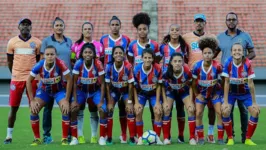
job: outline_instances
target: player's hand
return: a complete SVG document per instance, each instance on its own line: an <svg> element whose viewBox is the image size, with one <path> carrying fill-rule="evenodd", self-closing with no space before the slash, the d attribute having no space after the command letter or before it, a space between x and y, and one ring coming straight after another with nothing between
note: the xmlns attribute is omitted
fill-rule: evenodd
<svg viewBox="0 0 266 150"><path fill-rule="evenodd" d="M61 101L60 105L62 114L66 114L65 115L69 114L69 108L70 110L69 102L65 99L61 100Z"/></svg>
<svg viewBox="0 0 266 150"><path fill-rule="evenodd" d="M107 110L106 106L104 107L103 108L104 104L104 101L102 99L98 105L97 104L98 111L102 112L106 112Z"/></svg>
<svg viewBox="0 0 266 150"><path fill-rule="evenodd" d="M163 105L163 110L166 112L170 111L171 108L170 108L168 103L166 102L164 102Z"/></svg>
<svg viewBox="0 0 266 150"><path fill-rule="evenodd" d="M129 114L133 114L134 112L133 104L131 103L127 103L126 106L126 110Z"/></svg>
<svg viewBox="0 0 266 150"><path fill-rule="evenodd" d="M142 111L143 107L141 104L138 103L134 105L134 109L136 114L140 113Z"/></svg>
<svg viewBox="0 0 266 150"><path fill-rule="evenodd" d="M71 111L74 112L78 111L79 107L79 105L77 101L73 101L71 104Z"/></svg>
<svg viewBox="0 0 266 150"><path fill-rule="evenodd" d="M114 108L113 103L108 103L107 110L108 108L108 112L113 112Z"/></svg>
<svg viewBox="0 0 266 150"><path fill-rule="evenodd" d="M188 112L195 112L195 105L192 103L190 103L187 108Z"/></svg>
<svg viewBox="0 0 266 150"><path fill-rule="evenodd" d="M155 111L157 111L161 113L162 115L162 105L158 102L157 101L154 107Z"/></svg>
<svg viewBox="0 0 266 150"><path fill-rule="evenodd" d="M227 116L226 117L230 115L230 110L231 112L230 107L228 103L223 103L221 108L223 116Z"/></svg>
<svg viewBox="0 0 266 150"><path fill-rule="evenodd" d="M258 103L253 103L251 107L252 107L253 111L260 113L260 107L256 104Z"/></svg>
<svg viewBox="0 0 266 150"><path fill-rule="evenodd" d="M39 102L38 102L35 100L31 100L30 105L31 112L35 114L38 114L40 109L40 105Z"/></svg>

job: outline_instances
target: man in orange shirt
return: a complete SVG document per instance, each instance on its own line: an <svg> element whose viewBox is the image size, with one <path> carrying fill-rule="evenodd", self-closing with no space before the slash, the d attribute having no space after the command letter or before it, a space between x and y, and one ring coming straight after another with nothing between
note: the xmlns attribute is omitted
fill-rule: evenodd
<svg viewBox="0 0 266 150"><path fill-rule="evenodd" d="M31 24L32 24L31 20L27 18L24 18L19 21L18 29L20 30L20 35L14 37L9 40L7 47L7 60L9 69L12 75L11 80L10 87L10 91L9 104L11 108L8 118L7 136L3 144L10 144L12 141L12 134L17 112L19 108L21 100L24 90L26 86L26 82L31 70L35 63L39 61L40 57L40 51L41 41L35 37L31 36L30 32L32 28ZM37 88L37 79L32 82L33 92L34 90L34 96ZM27 95L28 97L28 92Z"/></svg>
<svg viewBox="0 0 266 150"><path fill-rule="evenodd" d="M215 35L211 35L206 33L205 31L206 21L206 16L203 14L195 14L194 17L194 23L195 29L193 32L187 33L182 36L189 47L188 60L188 64L191 70L193 69L194 64L198 61L203 59L202 56L202 52L199 48L198 43L199 39L204 36L211 36L216 37ZM211 143L215 143L214 137L213 136L214 132L215 116L215 112L213 107L211 103L208 103L208 107L209 109L208 113L209 121L209 126L207 140Z"/></svg>

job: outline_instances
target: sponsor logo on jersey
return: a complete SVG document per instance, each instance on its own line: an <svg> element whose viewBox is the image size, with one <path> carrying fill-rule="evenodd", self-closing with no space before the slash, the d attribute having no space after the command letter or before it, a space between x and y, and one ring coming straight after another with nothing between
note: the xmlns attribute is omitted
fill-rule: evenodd
<svg viewBox="0 0 266 150"><path fill-rule="evenodd" d="M85 78L81 77L80 80L81 83L84 84L95 84L97 81L98 77L90 78Z"/></svg>
<svg viewBox="0 0 266 150"><path fill-rule="evenodd" d="M49 78L42 78L41 80L43 84L56 84L60 82L61 80L61 76L57 76L59 77Z"/></svg>
<svg viewBox="0 0 266 150"><path fill-rule="evenodd" d="M36 48L36 46L35 42L31 42L30 45L31 48L34 49Z"/></svg>
<svg viewBox="0 0 266 150"><path fill-rule="evenodd" d="M106 48L105 49L105 55L112 55L112 48L110 47Z"/></svg>
<svg viewBox="0 0 266 150"><path fill-rule="evenodd" d="M141 89L145 91L151 91L155 89L156 88L156 84L147 84L149 85L145 84L140 84Z"/></svg>
<svg viewBox="0 0 266 150"><path fill-rule="evenodd" d="M211 87L215 85L216 85L217 81L217 79L215 80L199 80L198 83L200 86L205 87Z"/></svg>
<svg viewBox="0 0 266 150"><path fill-rule="evenodd" d="M230 78L230 84L236 84L237 85L244 84L248 82L248 78Z"/></svg>
<svg viewBox="0 0 266 150"><path fill-rule="evenodd" d="M128 86L128 83L126 82L117 82L111 81L112 85L117 88L122 88Z"/></svg>

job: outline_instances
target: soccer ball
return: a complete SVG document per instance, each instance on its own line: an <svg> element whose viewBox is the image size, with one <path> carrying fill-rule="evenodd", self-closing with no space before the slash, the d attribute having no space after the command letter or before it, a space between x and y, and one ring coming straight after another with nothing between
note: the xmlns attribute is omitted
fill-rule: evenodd
<svg viewBox="0 0 266 150"><path fill-rule="evenodd" d="M149 130L145 132L144 132L142 136L142 141L144 145L151 145L157 143L156 136L157 138L157 136L156 132L152 131L153 130Z"/></svg>

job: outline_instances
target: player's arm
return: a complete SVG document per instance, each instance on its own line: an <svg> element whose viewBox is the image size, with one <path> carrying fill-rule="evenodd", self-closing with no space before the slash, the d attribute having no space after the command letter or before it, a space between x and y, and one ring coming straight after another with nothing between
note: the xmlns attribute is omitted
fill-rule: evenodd
<svg viewBox="0 0 266 150"><path fill-rule="evenodd" d="M32 81L36 78L34 76L30 75L29 76L26 82L26 86L29 98L29 102L30 101L34 100L32 86Z"/></svg>
<svg viewBox="0 0 266 150"><path fill-rule="evenodd" d="M72 87L72 78L70 72L66 74L65 73L64 78L65 78L67 83L66 90L66 95L65 99L68 101L70 99Z"/></svg>
<svg viewBox="0 0 266 150"><path fill-rule="evenodd" d="M254 83L252 78L250 79L248 79L248 87L249 87L252 99L252 104L256 104L255 90L255 88Z"/></svg>
<svg viewBox="0 0 266 150"><path fill-rule="evenodd" d="M157 84L156 91L156 103L159 104L160 104L160 99L161 93L162 87L161 89L161 84Z"/></svg>
<svg viewBox="0 0 266 150"><path fill-rule="evenodd" d="M163 86L161 87L162 91L161 90L162 93L163 103L166 103L167 97L166 99L165 86Z"/></svg>
<svg viewBox="0 0 266 150"><path fill-rule="evenodd" d="M247 49L248 53L247 58L249 58L251 60L255 58L256 56L254 49L255 48L249 48L251 49Z"/></svg>
<svg viewBox="0 0 266 150"><path fill-rule="evenodd" d="M74 74L73 72L73 97L75 102L77 102L77 84L78 78L78 74Z"/></svg>
<svg viewBox="0 0 266 150"><path fill-rule="evenodd" d="M12 73L12 69L13 65L14 55L12 54L7 54L7 59L8 67L11 73Z"/></svg>
<svg viewBox="0 0 266 150"><path fill-rule="evenodd" d="M228 101L229 87L229 77L225 77L224 80L224 103L228 105Z"/></svg>
<svg viewBox="0 0 266 150"><path fill-rule="evenodd" d="M196 83L197 79L193 78L192 81L192 88L191 88L193 92L196 97L200 94L197 88L197 84Z"/></svg>
<svg viewBox="0 0 266 150"><path fill-rule="evenodd" d="M107 94L106 92L108 104L113 104L112 99L111 101L110 87L110 82L106 82L106 90Z"/></svg>
<svg viewBox="0 0 266 150"><path fill-rule="evenodd" d="M100 74L101 88L101 94L100 103L103 104L104 102L105 88L105 81L104 74L102 74L101 76Z"/></svg>
<svg viewBox="0 0 266 150"><path fill-rule="evenodd" d="M221 50L219 47L215 50L213 58L214 60L219 54Z"/></svg>

